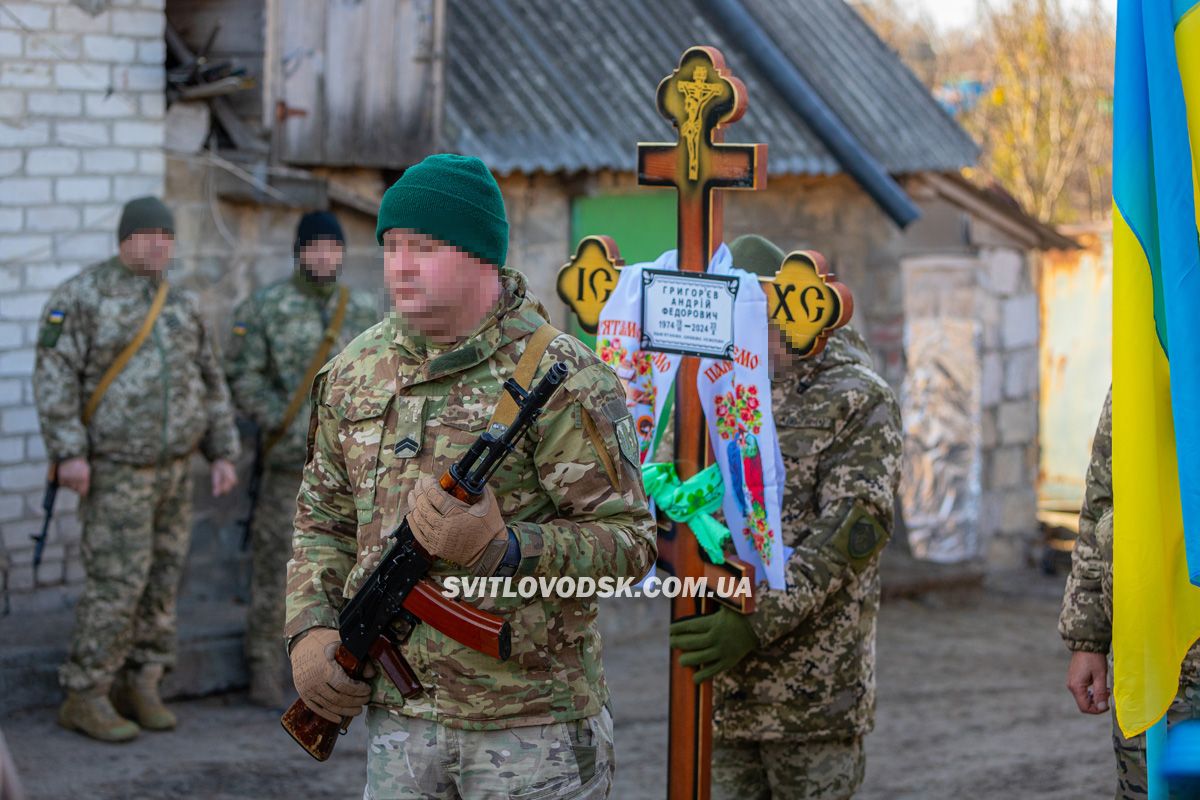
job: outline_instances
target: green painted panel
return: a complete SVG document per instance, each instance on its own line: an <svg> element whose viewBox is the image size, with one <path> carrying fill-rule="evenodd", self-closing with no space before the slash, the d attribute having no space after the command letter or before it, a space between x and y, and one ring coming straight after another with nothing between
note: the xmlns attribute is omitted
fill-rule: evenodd
<svg viewBox="0 0 1200 800"><path fill-rule="evenodd" d="M630 193L612 194L576 198L573 203L571 237L574 246L587 235L607 235L615 239L625 263L635 263L654 260L664 251L676 247L676 192L672 190L642 189ZM584 332L572 315L569 332L594 347L594 337Z"/></svg>

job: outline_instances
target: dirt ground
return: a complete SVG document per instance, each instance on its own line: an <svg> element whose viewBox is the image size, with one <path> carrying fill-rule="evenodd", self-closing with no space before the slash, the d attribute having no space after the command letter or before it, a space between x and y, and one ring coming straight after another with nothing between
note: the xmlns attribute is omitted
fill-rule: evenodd
<svg viewBox="0 0 1200 800"><path fill-rule="evenodd" d="M859 796L865 800L905 798L1094 798L1111 796L1115 778L1109 740L1109 718L1080 716L1063 686L1067 656L1054 629L1062 581L1027 573L988 580L987 589L888 602L881 615L878 647L879 697L877 729L868 739L867 780ZM308 800L361 798L364 770L365 726L358 720L325 765L311 761L280 730L276 713L247 706L239 694L179 703L180 729L172 734L146 734L128 746L105 746L56 728L52 709L19 712L0 721L32 800L88 797L97 800L165 800L183 797L211 800L302 797ZM655 800L664 796L666 748L665 600L612 601L605 607L606 663L617 718L618 780L612 796L620 800Z"/></svg>

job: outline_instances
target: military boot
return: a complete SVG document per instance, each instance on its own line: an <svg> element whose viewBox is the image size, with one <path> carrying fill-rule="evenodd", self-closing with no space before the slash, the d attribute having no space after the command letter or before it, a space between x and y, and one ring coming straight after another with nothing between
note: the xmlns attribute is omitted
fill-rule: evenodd
<svg viewBox="0 0 1200 800"><path fill-rule="evenodd" d="M129 741L137 737L140 731L138 725L118 714L108 697L108 686L98 686L83 692L68 691L66 699L61 706L58 713L59 724L69 730L77 731L97 740L116 743Z"/></svg>
<svg viewBox="0 0 1200 800"><path fill-rule="evenodd" d="M163 677L164 667L160 664L147 664L127 672L119 686L120 708L128 708L142 728L152 731L166 731L174 729L177 723L176 716L164 706L159 693L159 686Z"/></svg>

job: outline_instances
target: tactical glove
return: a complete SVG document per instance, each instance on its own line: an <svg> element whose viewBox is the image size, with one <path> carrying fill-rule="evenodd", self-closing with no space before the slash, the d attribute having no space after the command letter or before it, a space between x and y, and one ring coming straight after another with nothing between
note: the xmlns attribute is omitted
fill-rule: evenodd
<svg viewBox="0 0 1200 800"><path fill-rule="evenodd" d="M490 487L485 487L483 496L471 506L444 491L436 479L426 477L419 480L409 498L408 522L415 538L430 555L471 569L480 561L492 540L507 540L508 534L495 497Z"/></svg>
<svg viewBox="0 0 1200 800"><path fill-rule="evenodd" d="M732 668L759 645L759 640L746 616L723 606L714 613L673 622L669 630L669 647L682 651L680 665L693 667L705 665L695 672L693 679L697 685L718 674Z"/></svg>
<svg viewBox="0 0 1200 800"><path fill-rule="evenodd" d="M371 690L367 683L352 679L333 658L340 643L340 633L334 628L317 627L309 630L292 646L291 657L294 684L300 697L313 712L329 721L340 722L342 718L357 716L370 698Z"/></svg>

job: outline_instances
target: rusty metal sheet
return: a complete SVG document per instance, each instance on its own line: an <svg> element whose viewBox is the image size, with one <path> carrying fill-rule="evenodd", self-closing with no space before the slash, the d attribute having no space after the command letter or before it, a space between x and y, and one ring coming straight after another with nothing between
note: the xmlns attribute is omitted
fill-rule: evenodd
<svg viewBox="0 0 1200 800"><path fill-rule="evenodd" d="M1041 319L1040 356L1040 456L1038 498L1040 514L1046 522L1048 512L1077 513L1083 498L1085 475L1095 428L1111 380L1112 244L1111 225L1069 231L1084 247L1076 251L1050 251L1042 256L1040 288Z"/></svg>

